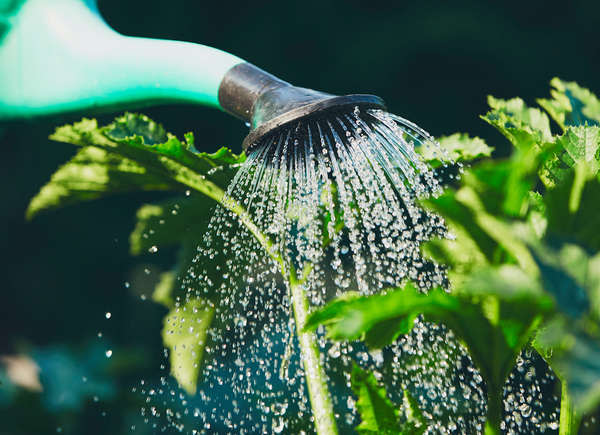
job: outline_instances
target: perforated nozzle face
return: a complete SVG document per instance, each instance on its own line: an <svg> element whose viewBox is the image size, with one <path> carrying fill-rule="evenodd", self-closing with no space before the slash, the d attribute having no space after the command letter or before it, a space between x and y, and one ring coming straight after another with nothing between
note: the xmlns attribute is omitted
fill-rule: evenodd
<svg viewBox="0 0 600 435"><path fill-rule="evenodd" d="M385 109L385 103L378 96L370 95L355 94L357 95L335 96L332 95L325 98L319 99L309 102L302 103L285 111L281 111L274 116L268 116L268 113L263 113L262 107L256 108L251 130L244 140L242 145L244 150L247 150L256 144L260 142L263 137L279 129L308 118L322 116L335 111L339 111L357 106L362 109L371 108L380 108Z"/></svg>
<svg viewBox="0 0 600 435"><path fill-rule="evenodd" d="M362 109L371 108L378 108L385 109L385 102L377 96L360 94L342 96L338 96L308 89L293 86L271 75L248 63L244 63L235 66L227 74L221 84L219 91L219 100L222 108L238 117L250 122L251 130L244 140L242 146L245 151L260 142L263 137L279 129L309 117L322 116L330 112L346 109L357 106Z"/></svg>

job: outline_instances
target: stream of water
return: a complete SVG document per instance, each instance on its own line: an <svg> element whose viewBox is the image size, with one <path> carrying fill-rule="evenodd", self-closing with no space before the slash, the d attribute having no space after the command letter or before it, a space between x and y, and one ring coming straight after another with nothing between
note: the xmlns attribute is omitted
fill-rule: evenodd
<svg viewBox="0 0 600 435"><path fill-rule="evenodd" d="M283 271L305 278L304 290L312 306L319 306L351 289L369 295L400 284L408 278L424 290L447 283L444 271L421 256L419 246L423 241L448 235L442 219L418 207L416 199L439 194L442 189L435 174L420 158L415 148L435 141L419 127L401 118L379 110L352 110L300 123L292 129L281 130L250 151L227 191L228 200L241 205L256 228L273 242L272 253L288 260ZM189 398L170 384L166 373L161 385L148 394L144 412L149 421L162 422L188 433L299 433L310 429L311 410L298 348L288 286L281 273L281 265L269 256L237 215L221 206L217 207L180 289L177 303L183 310L189 300L203 299L215 308L214 320L207 335L197 396ZM348 384L352 361L373 370L386 386L393 401L401 404L402 389L409 389L432 424L426 433L477 433L483 430L486 412L484 383L466 351L448 329L417 320L412 331L381 351L369 352L361 344L332 344L319 333L319 343L341 434L358 424L356 406ZM519 412L520 401L514 403L520 421L507 417L506 428L522 434L529 422L553 421L541 407L528 406L526 415ZM192 331L200 326L182 315L180 328ZM175 350L198 360L196 350L182 348ZM531 381L535 399L542 393L536 381Z"/></svg>

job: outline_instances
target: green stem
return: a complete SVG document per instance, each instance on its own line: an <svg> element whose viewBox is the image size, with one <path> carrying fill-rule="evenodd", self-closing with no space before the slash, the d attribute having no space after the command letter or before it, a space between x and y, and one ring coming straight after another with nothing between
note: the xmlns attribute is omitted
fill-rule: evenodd
<svg viewBox="0 0 600 435"><path fill-rule="evenodd" d="M317 434L323 435L338 434L333 408L324 370L321 363L320 353L316 333L303 331L303 326L309 313L309 304L302 283L298 282L292 270L289 281L293 308L296 324L296 328L309 394Z"/></svg>
<svg viewBox="0 0 600 435"><path fill-rule="evenodd" d="M327 378L323 368L316 333L303 331L303 326L309 313L309 303L302 284L310 273L310 267L306 268L300 280L296 277L295 270L291 267L288 275L285 261L273 248L273 242L263 234L250 218L246 210L230 198L226 198L223 191L214 184L205 194L209 196L237 215L242 223L251 233L275 262L279 264L282 275L288 280L296 326L296 331L301 353L301 358L304 368L311 406L313 413L315 429L318 435L334 435L338 433L330 394L327 384Z"/></svg>
<svg viewBox="0 0 600 435"><path fill-rule="evenodd" d="M488 392L488 401L487 406L488 406L486 426L485 429L485 435L498 435L501 433L500 424L501 426L503 408L502 391L500 390L499 392L494 389L490 389Z"/></svg>
<svg viewBox="0 0 600 435"><path fill-rule="evenodd" d="M578 431L579 420L576 414L570 397L568 394L568 390L566 381L561 381L561 393L560 416L560 420L559 435L575 435Z"/></svg>

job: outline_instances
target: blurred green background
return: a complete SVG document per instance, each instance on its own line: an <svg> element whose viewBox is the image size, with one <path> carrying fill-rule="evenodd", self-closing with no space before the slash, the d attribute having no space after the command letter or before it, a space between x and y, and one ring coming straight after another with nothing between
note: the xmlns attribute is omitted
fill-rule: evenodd
<svg viewBox="0 0 600 435"><path fill-rule="evenodd" d="M497 147L497 156L506 153L502 138L477 117L486 111L486 94L504 98L520 96L530 103L548 93L548 81L555 76L576 81L600 94L600 1L547 2L543 0L491 2L474 1L446 1L394 2L381 0L232 2L133 0L99 0L100 12L116 30L128 35L185 40L211 45L235 54L295 84L335 93L371 93L384 97L391 111L414 121L436 136L461 131L481 136ZM158 198L152 194L127 195L76 206L43 215L28 223L23 218L28 201L48 179L53 171L76 151L72 146L46 140L56 125L77 120L78 116L0 126L0 175L4 198L0 207L0 245L2 249L2 295L0 323L0 355L29 354L42 369L43 394L16 388L7 381L5 370L0 370L0 434L61 433L128 433L135 424L137 433L152 433L153 427L143 424L139 412L142 398L128 393L141 379L161 376L162 351L160 332L163 309L139 296L151 292L152 284L160 272L172 266L174 252L134 259L128 255L128 235L133 226L135 209L142 203ZM193 130L199 150L212 151L224 145L238 151L246 130L243 124L225 114L207 109L182 105L157 107L143 111L177 135ZM110 360L103 355L108 348L114 351Z"/></svg>

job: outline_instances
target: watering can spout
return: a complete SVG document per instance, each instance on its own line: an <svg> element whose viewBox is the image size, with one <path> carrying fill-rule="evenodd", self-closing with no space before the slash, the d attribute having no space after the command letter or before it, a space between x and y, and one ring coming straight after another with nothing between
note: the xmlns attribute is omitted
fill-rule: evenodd
<svg viewBox="0 0 600 435"><path fill-rule="evenodd" d="M218 93L220 82L230 68L244 61L238 57L213 48L193 43L122 36L110 28L101 17L93 0L0 0L0 30L0 121L52 115L66 112L118 110L124 108L136 108L159 103L186 102L219 107Z"/></svg>

